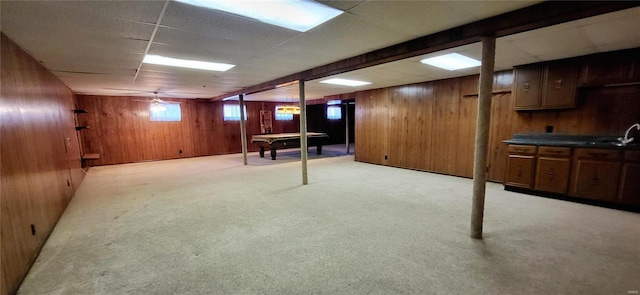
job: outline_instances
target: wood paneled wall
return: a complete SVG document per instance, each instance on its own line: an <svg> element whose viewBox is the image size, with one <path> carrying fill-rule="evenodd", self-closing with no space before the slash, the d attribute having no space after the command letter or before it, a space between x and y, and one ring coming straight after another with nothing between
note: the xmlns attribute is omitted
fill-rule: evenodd
<svg viewBox="0 0 640 295"><path fill-rule="evenodd" d="M142 97L86 96L78 96L79 108L85 109L88 113L78 115L79 123L92 127L82 131L84 153L100 153L100 159L92 160L91 165L102 165L128 163L145 161L173 159L184 157L215 155L241 152L240 127L239 121L223 121L223 102L212 102L205 100L183 99L167 99L181 102L182 122L150 122L149 117L149 107ZM248 147L250 151L258 151L257 145L250 143L251 135L260 133L260 110L264 109L273 111L277 103L255 102L247 102L247 135L249 142ZM295 115L292 121L273 121L273 132L299 132L299 117Z"/></svg>
<svg viewBox="0 0 640 295"><path fill-rule="evenodd" d="M327 105L324 103L321 104L317 103L307 106L307 130L313 132L326 132L329 136L328 144L340 144L346 142L346 116L349 115L350 135L351 142L353 142L354 124L354 105L350 105L347 108L344 104L338 105L342 111L342 118L338 120L331 120L327 119Z"/></svg>
<svg viewBox="0 0 640 295"><path fill-rule="evenodd" d="M465 77L357 92L356 97L356 139L355 159L359 161L434 172L472 178L477 104L478 75ZM586 87L579 90L577 108L563 110L525 111L516 112L513 108L513 98L510 91L513 81L513 71L502 71L494 75L490 137L488 179L502 183L506 169L507 146L501 142L516 133L544 133L547 126L553 126L554 132L560 134L595 135L621 135L630 124L640 121L640 85L632 85L621 87Z"/></svg>
<svg viewBox="0 0 640 295"><path fill-rule="evenodd" d="M0 209L1 233L1 274L0 294L10 294L14 293L79 185L84 175L81 169L79 145L76 134L74 120L75 96L73 92L35 60L4 35L1 34L1 109L0 121L2 138L0 142L1 190Z"/></svg>

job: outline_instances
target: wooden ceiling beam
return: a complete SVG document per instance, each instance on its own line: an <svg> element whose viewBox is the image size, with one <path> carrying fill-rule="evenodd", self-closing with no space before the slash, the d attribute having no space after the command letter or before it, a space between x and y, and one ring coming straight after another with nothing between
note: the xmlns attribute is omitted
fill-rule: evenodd
<svg viewBox="0 0 640 295"><path fill-rule="evenodd" d="M473 43L478 42L484 34L495 34L496 38L555 25L584 18L640 6L640 1L548 1L443 31L366 53L258 84L242 88L236 91L227 93L211 98L211 100L217 100L241 94L250 94L274 89L281 85L300 80L307 81L369 67Z"/></svg>

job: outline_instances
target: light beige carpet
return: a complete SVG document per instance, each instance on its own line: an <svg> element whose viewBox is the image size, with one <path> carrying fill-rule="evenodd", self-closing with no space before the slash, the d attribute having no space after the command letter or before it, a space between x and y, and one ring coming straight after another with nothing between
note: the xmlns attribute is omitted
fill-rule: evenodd
<svg viewBox="0 0 640 295"><path fill-rule="evenodd" d="M248 166L242 166L240 154L91 168L20 289L18 294L623 294L640 289L640 214L503 191L500 184L488 184L483 241L469 239L472 181L468 179L353 162L353 156L314 159L309 162L309 185L301 186L300 163L259 159L254 152Z"/></svg>

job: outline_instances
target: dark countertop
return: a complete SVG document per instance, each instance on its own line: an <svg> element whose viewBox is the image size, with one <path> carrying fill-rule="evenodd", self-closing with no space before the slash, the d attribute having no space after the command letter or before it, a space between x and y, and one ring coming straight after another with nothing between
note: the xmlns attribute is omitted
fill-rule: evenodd
<svg viewBox="0 0 640 295"><path fill-rule="evenodd" d="M503 143L512 144L546 146L575 147L584 148L595 148L618 149L640 150L640 137L625 146L620 145L617 136L604 136L600 135L596 136L584 135L567 135L544 133L533 133L531 134L514 134L512 138L507 140L504 140Z"/></svg>

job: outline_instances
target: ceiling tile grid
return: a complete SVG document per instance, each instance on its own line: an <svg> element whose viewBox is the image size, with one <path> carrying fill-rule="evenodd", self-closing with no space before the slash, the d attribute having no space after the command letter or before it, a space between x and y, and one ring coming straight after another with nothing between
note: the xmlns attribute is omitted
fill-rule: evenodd
<svg viewBox="0 0 640 295"><path fill-rule="evenodd" d="M304 33L265 24L248 18L169 1L4 1L0 2L0 27L4 33L40 61L73 90L82 94L139 95L148 97L150 92L161 90L174 97L212 97L268 81L423 36L534 4L541 1L351 1L323 0L325 4L344 10L344 14ZM518 34L497 38L495 70L508 69L516 65L640 46L640 8L633 8ZM440 70L420 63L420 59L442 53L456 52L477 58L481 56L481 46L477 43L342 74L335 77L366 79L374 84L351 89L308 81L308 97L317 98L332 94L454 77L477 73L479 68L455 71ZM173 57L237 64L234 68L222 73L143 64L134 83L135 76L163 7L169 3L148 52ZM251 99L281 99L285 97L297 97L297 85L252 95Z"/></svg>

